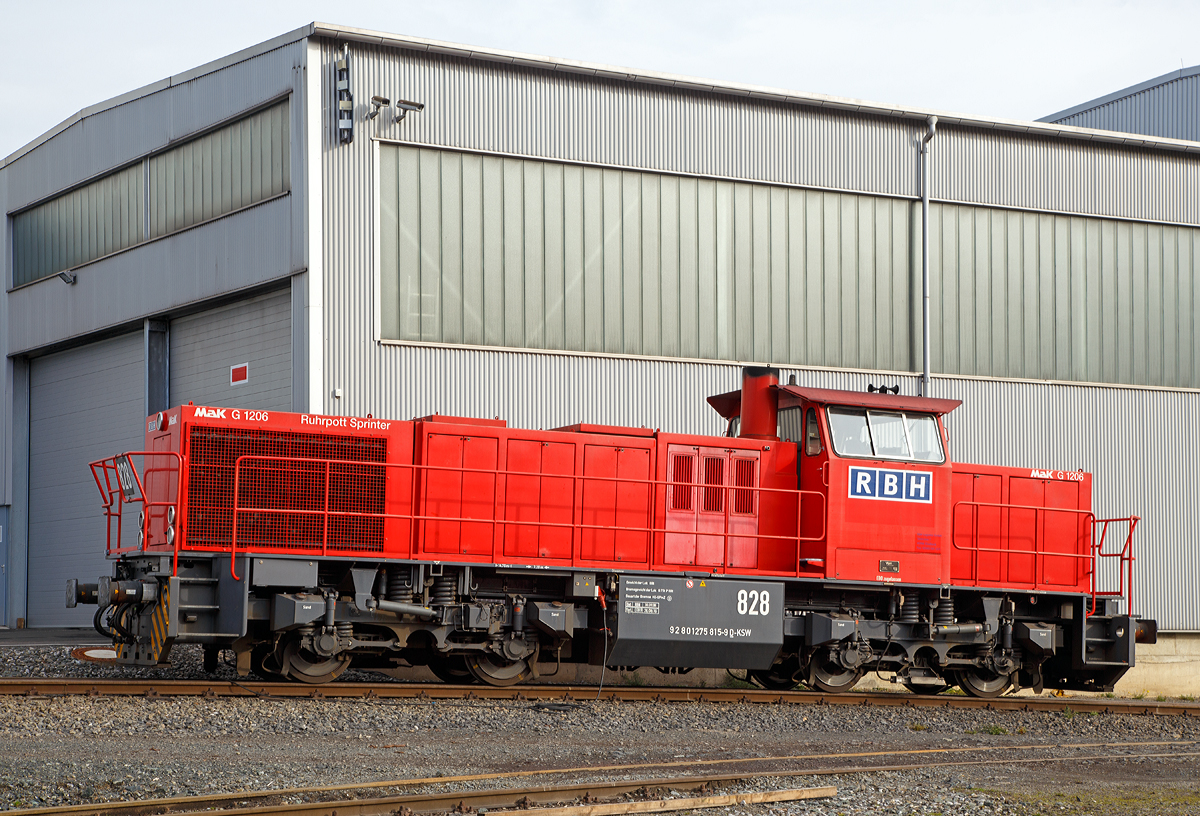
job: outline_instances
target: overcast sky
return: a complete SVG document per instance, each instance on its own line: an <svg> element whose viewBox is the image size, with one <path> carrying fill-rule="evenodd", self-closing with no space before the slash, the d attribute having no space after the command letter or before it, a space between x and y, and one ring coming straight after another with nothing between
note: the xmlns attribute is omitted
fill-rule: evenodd
<svg viewBox="0 0 1200 816"><path fill-rule="evenodd" d="M5 156L84 107L239 50L315 20L493 48L999 118L1034 119L1147 79L1200 63L1200 2L1087 2L877 2L712 2L705 0L619 0L615 1L343 0L334 3L303 0L208 0L204 3L120 0L0 0L4 35L0 59L0 156Z"/></svg>

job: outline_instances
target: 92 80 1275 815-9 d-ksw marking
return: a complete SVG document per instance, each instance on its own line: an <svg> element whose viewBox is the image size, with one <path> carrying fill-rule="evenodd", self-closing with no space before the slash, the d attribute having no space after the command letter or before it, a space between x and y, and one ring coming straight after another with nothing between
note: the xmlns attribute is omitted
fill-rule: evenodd
<svg viewBox="0 0 1200 816"><path fill-rule="evenodd" d="M622 666L741 668L764 687L847 691L869 670L886 670L915 693L935 693L953 685L985 698L1019 686L1108 691L1135 662L1135 643L1155 640L1156 623L1136 617L1131 592L1136 515L1102 519L1093 509L1091 474L952 462L942 421L958 401L780 385L776 368L746 368L740 389L707 400L729 423L724 437L582 423L550 430L518 429L501 420L435 415L409 421L181 406L148 418L144 448L91 463L105 511L111 575L68 582L67 604L95 603L95 626L113 641L120 664L166 664L175 643L202 643L211 668L223 648L235 652L239 673L320 684L353 667L384 669L425 664L446 681L506 685L555 674L564 662Z"/></svg>

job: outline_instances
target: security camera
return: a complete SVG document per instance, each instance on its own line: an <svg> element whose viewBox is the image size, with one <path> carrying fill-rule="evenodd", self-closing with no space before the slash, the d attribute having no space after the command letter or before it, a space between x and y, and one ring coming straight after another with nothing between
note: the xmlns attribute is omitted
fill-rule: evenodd
<svg viewBox="0 0 1200 816"><path fill-rule="evenodd" d="M376 95L371 98L370 103L373 107L371 112L367 114L367 119L373 119L378 116L382 108L388 107L390 104L390 100L386 97Z"/></svg>
<svg viewBox="0 0 1200 816"><path fill-rule="evenodd" d="M400 112L394 121L398 123L404 120L410 111L420 112L424 110L424 103L415 102L400 99L395 103Z"/></svg>

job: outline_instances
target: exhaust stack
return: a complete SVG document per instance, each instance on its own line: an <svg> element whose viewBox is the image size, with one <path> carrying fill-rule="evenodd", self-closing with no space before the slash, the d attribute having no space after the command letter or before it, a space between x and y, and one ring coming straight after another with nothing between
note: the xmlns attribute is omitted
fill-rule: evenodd
<svg viewBox="0 0 1200 816"><path fill-rule="evenodd" d="M772 367L743 367L743 376L740 414L741 420L739 437L778 441L778 389L780 370Z"/></svg>

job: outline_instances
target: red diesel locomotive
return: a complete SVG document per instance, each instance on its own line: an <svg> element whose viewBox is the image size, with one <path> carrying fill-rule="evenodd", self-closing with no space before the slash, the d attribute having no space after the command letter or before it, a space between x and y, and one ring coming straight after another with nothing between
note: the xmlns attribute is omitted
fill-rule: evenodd
<svg viewBox="0 0 1200 816"><path fill-rule="evenodd" d="M953 684L984 698L1017 687L1109 690L1134 663L1134 641L1153 641L1156 625L1132 615L1132 537L1138 518L1096 519L1089 474L953 463L941 420L959 401L779 385L777 369L746 368L741 390L708 399L730 425L727 437L583 424L546 431L511 428L503 421L434 415L411 421L180 406L147 419L145 449L91 464L105 506L112 573L95 584L68 581L67 604L97 603L96 628L113 639L120 664L165 664L174 643L201 643L211 671L222 648L234 651L239 672L322 684L351 667L386 669L425 664L446 681L505 685L556 673L563 662L662 669L739 668L767 688L850 689L869 670L888 671L915 693L936 693Z"/></svg>

